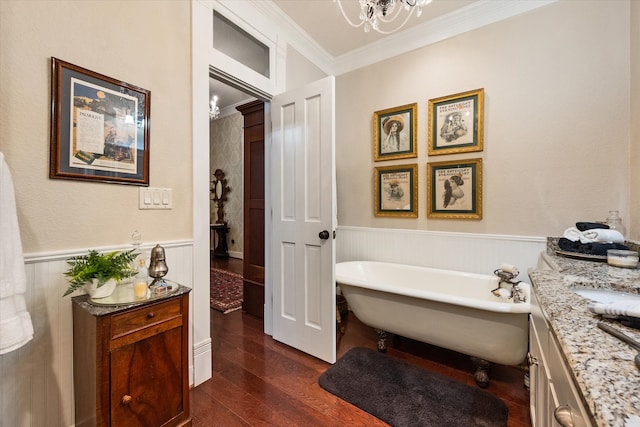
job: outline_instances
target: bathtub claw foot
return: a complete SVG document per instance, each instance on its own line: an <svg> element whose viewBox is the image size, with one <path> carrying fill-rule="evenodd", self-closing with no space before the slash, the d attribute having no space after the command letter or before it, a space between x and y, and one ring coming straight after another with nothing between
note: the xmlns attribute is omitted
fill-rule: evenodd
<svg viewBox="0 0 640 427"><path fill-rule="evenodd" d="M471 357L472 361L476 367L476 370L474 376L477 385L482 388L487 388L489 385L489 376L488 371L491 365L491 363L485 360L475 357Z"/></svg>
<svg viewBox="0 0 640 427"><path fill-rule="evenodd" d="M375 330L378 335L378 339L377 346L378 351L382 353L386 353L387 347L387 332L382 330L376 329Z"/></svg>

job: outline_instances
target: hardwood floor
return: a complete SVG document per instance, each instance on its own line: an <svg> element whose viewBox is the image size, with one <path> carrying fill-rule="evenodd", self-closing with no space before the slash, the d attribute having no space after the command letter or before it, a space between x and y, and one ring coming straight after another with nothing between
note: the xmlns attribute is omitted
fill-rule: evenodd
<svg viewBox="0 0 640 427"><path fill-rule="evenodd" d="M191 391L191 409L194 427L217 426L386 426L387 424L325 391L318 384L318 376L331 365L276 341L264 334L262 320L239 310L226 315L211 309L212 359L213 377ZM475 387L472 364L467 356L407 339L397 338L389 348L387 354L458 380ZM496 365L490 370L491 384L486 390L502 399L509 408L508 427L530 427L528 390L523 387L523 373L520 369ZM356 346L375 349L377 338L375 333L350 313L344 321L345 333L337 336L337 358ZM242 261L230 259L217 259L216 266L234 271Z"/></svg>

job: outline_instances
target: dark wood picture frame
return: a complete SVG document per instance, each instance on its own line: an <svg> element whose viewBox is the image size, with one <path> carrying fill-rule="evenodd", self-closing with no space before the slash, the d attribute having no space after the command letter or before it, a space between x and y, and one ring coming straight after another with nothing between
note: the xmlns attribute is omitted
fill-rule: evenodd
<svg viewBox="0 0 640 427"><path fill-rule="evenodd" d="M150 91L100 74L52 57L50 160L50 178L149 186Z"/></svg>

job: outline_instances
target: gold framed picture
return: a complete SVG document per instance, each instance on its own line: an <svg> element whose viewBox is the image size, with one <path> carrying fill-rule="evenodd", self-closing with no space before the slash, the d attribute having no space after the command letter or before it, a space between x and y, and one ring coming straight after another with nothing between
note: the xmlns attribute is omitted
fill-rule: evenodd
<svg viewBox="0 0 640 427"><path fill-rule="evenodd" d="M437 162L427 163L427 218L454 219L472 219L477 220L482 219L482 158L455 161Z"/></svg>
<svg viewBox="0 0 640 427"><path fill-rule="evenodd" d="M375 201L374 214L378 217L395 217L418 218L418 169L417 164L402 165L381 167L375 167L374 186L374 197Z"/></svg>
<svg viewBox="0 0 640 427"><path fill-rule="evenodd" d="M428 155L439 155L483 151L484 121L484 88L474 90L429 100L428 105Z"/></svg>
<svg viewBox="0 0 640 427"><path fill-rule="evenodd" d="M373 131L374 161L391 160L417 157L417 146L416 142L417 136L417 103L414 103L388 109L374 112Z"/></svg>

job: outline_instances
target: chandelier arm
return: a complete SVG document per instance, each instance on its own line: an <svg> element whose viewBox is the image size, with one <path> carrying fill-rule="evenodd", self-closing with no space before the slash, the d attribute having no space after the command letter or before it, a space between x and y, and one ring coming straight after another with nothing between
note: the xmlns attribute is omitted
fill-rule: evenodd
<svg viewBox="0 0 640 427"><path fill-rule="evenodd" d="M360 6L360 24L354 24L346 13L340 0L333 0L338 5L343 16L349 25L355 28L364 27L366 33L371 29L381 34L391 34L402 29L413 15L415 10L418 9L417 15L420 16L421 8L432 2L432 0L359 0ZM403 13L403 9L408 13L401 24L392 30L387 31L380 28L380 24L388 24L394 21ZM392 16L387 16L383 15L387 10L389 3L392 10Z"/></svg>
<svg viewBox="0 0 640 427"><path fill-rule="evenodd" d="M345 19L352 27L357 28L361 27L366 21L364 20L362 21L358 24L354 24L350 19L345 12L341 3L341 0L334 0L335 3L336 1L342 14Z"/></svg>
<svg viewBox="0 0 640 427"><path fill-rule="evenodd" d="M385 23L389 23L394 21L397 18L403 13L403 7L401 6L396 9L391 16L378 16L378 21ZM411 9L408 13L407 17L405 18L405 22L413 15L414 9Z"/></svg>
<svg viewBox="0 0 640 427"><path fill-rule="evenodd" d="M432 2L432 0L399 0L403 3L406 4L411 7L415 7L418 6L422 7L426 6Z"/></svg>
<svg viewBox="0 0 640 427"><path fill-rule="evenodd" d="M399 26L394 29L390 31L386 31L382 30L379 28L376 29L376 31L382 34L391 34L399 30L404 27L405 24L407 23L411 16L411 14L405 18L405 20ZM389 21L382 21L385 22L391 22Z"/></svg>

